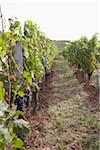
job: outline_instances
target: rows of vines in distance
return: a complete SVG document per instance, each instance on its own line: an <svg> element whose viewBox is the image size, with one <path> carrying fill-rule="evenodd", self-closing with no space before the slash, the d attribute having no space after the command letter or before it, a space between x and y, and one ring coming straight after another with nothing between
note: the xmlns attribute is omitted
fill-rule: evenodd
<svg viewBox="0 0 100 150"><path fill-rule="evenodd" d="M51 68L52 64L52 62L57 52L56 47L53 42L42 33L36 24L33 24L31 20L26 21L23 29L21 23L16 19L11 19L10 17L9 22L10 26L8 31L5 32L0 35L0 146L1 150L3 150L8 147L8 149L12 147L22 149L20 150L24 149L24 144L23 140L25 135L29 132L29 127L28 122L27 122L20 117L25 109L25 108L31 106L34 100L36 105L37 95L43 81L44 80L46 80ZM20 41L22 45L22 58L23 62L22 66L16 63L14 56L15 52L15 45L16 45L18 41Z"/></svg>
<svg viewBox="0 0 100 150"><path fill-rule="evenodd" d="M98 40L98 36L99 37L97 33L93 35L91 39L89 39L85 36L80 38L79 40L72 41L68 43L67 43L63 50L63 54L66 59L67 57L67 59L71 64L77 68L82 71L84 77L86 75L88 76L88 80L90 80L92 75L94 71L99 69L100 59L100 41Z"/></svg>

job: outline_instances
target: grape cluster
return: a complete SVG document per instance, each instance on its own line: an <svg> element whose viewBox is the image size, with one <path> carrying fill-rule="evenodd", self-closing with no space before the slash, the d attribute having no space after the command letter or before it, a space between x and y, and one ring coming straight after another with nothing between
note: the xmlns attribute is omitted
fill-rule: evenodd
<svg viewBox="0 0 100 150"><path fill-rule="evenodd" d="M29 105L29 96L27 95L23 95L25 96L21 97L18 95L16 95L15 105L17 105L17 110L24 111L26 107L27 108Z"/></svg>

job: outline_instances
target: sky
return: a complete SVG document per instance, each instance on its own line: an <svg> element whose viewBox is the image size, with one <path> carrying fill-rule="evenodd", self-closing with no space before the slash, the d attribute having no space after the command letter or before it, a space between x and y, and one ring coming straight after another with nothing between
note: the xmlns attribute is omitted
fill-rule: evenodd
<svg viewBox="0 0 100 150"><path fill-rule="evenodd" d="M2 9L3 15L6 21L6 25L8 25L8 23L7 19L16 16L22 23L26 20L30 19L34 22L37 23L40 28L41 31L47 35L50 39L55 40L72 40L79 39L80 37L86 35L84 36L90 37L96 32L100 32L100 17L99 19L100 10L99 5L100 7L100 0L0 0L1 7Z"/></svg>

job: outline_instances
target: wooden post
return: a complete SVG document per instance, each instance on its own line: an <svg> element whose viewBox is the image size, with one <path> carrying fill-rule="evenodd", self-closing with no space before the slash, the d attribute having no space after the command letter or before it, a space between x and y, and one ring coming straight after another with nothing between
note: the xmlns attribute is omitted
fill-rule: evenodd
<svg viewBox="0 0 100 150"><path fill-rule="evenodd" d="M19 73L18 70L16 74L17 77L21 77L21 76L20 72L24 72L23 71L23 60L22 47L22 43L20 41L16 41L16 44L14 48L15 49L14 58L17 65L20 65L18 67L20 71Z"/></svg>
<svg viewBox="0 0 100 150"><path fill-rule="evenodd" d="M1 32L3 33L4 31L4 27L3 20L3 16L1 8L1 4L0 7L0 14L1 24L2 28L1 26L2 30Z"/></svg>
<svg viewBox="0 0 100 150"><path fill-rule="evenodd" d="M97 72L96 77L97 75L97 88L99 99L99 105L100 103L100 70L98 68Z"/></svg>

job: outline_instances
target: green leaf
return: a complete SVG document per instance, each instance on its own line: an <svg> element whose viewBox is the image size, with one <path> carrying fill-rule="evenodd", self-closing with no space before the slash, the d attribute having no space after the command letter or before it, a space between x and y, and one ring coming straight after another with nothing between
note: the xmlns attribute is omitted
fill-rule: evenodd
<svg viewBox="0 0 100 150"><path fill-rule="evenodd" d="M16 116L22 115L22 112L17 110L15 113L15 117Z"/></svg>
<svg viewBox="0 0 100 150"><path fill-rule="evenodd" d="M10 32L7 32L4 34L8 40L10 37Z"/></svg>
<svg viewBox="0 0 100 150"><path fill-rule="evenodd" d="M22 112L20 111L11 111L10 113L10 117L12 117L12 118L16 116L17 117L20 115L22 115Z"/></svg>
<svg viewBox="0 0 100 150"><path fill-rule="evenodd" d="M26 71L23 73L23 77L27 78L30 74L28 71Z"/></svg>
<svg viewBox="0 0 100 150"><path fill-rule="evenodd" d="M21 89L20 92L19 90L17 94L21 97L23 97L25 95L23 91L22 93Z"/></svg>
<svg viewBox="0 0 100 150"><path fill-rule="evenodd" d="M19 138L15 140L12 142L13 147L16 148L22 148L24 144L24 142L20 139Z"/></svg>
<svg viewBox="0 0 100 150"><path fill-rule="evenodd" d="M19 128L19 132L21 128L22 129L24 134L28 134L30 130L30 127L28 122L22 119L16 119L15 121L14 119L14 124L16 129L18 130Z"/></svg>
<svg viewBox="0 0 100 150"><path fill-rule="evenodd" d="M0 48L0 56L3 57L5 56L6 52L5 50L2 50L1 46Z"/></svg>
<svg viewBox="0 0 100 150"><path fill-rule="evenodd" d="M19 21L15 21L14 27L15 26L16 27L20 26L20 22Z"/></svg>
<svg viewBox="0 0 100 150"><path fill-rule="evenodd" d="M3 101L4 100L4 96L3 87L3 83L4 82L0 81L0 101Z"/></svg>
<svg viewBox="0 0 100 150"><path fill-rule="evenodd" d="M27 26L30 26L32 25L32 21L31 20L27 20L27 22L25 22L29 25Z"/></svg>
<svg viewBox="0 0 100 150"><path fill-rule="evenodd" d="M28 82L28 83L32 83L32 77L30 76L27 78Z"/></svg>

